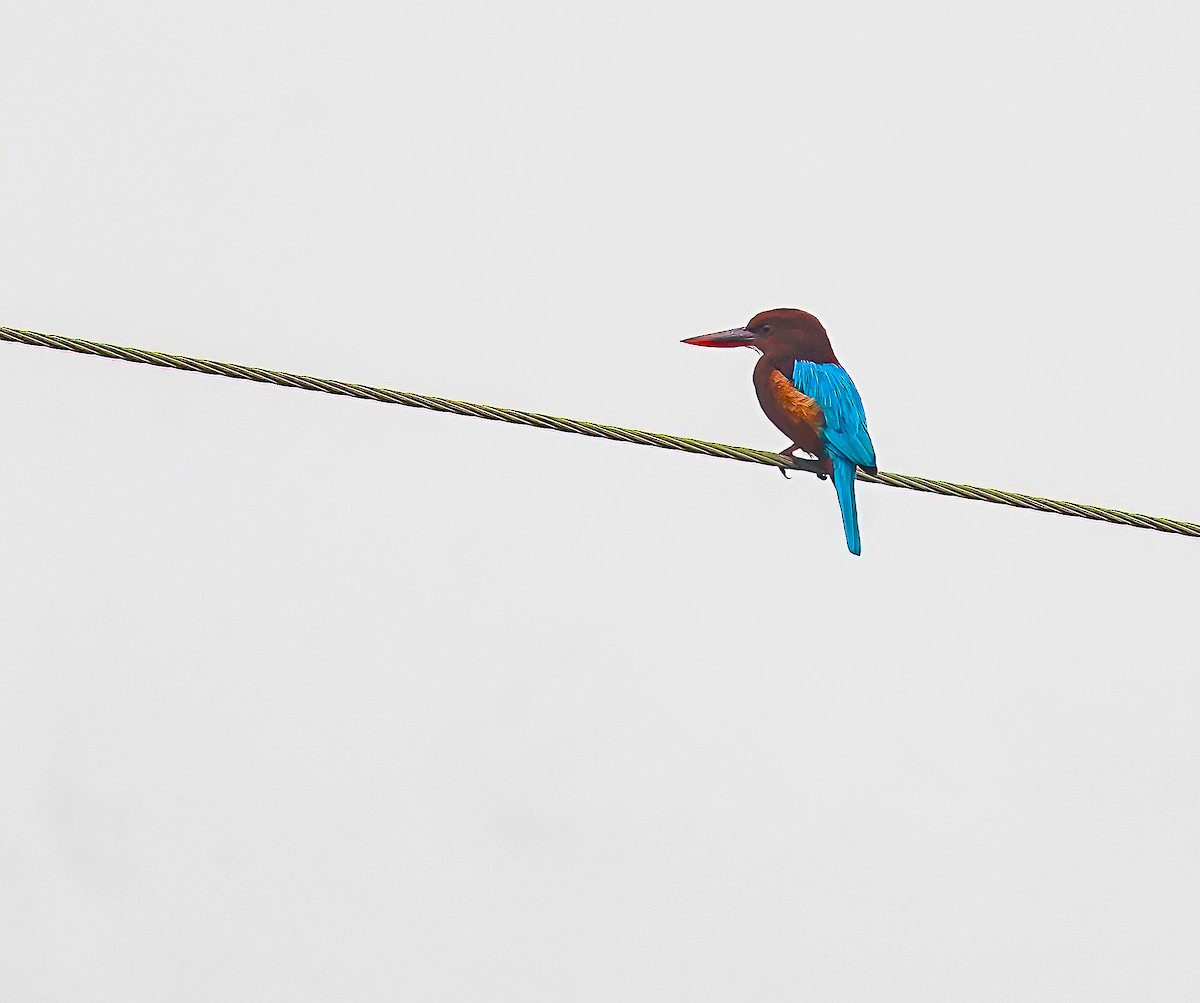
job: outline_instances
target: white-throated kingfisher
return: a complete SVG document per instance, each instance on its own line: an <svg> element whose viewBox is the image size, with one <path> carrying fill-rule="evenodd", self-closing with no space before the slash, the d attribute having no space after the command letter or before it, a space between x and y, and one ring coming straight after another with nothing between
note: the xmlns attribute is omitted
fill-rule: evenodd
<svg viewBox="0 0 1200 1003"><path fill-rule="evenodd" d="M814 315L798 309L782 308L757 314L745 327L685 339L683 343L706 347L750 347L762 353L753 373L753 382L761 407L771 422L790 439L790 445L780 452L791 457L797 448L817 458L826 474L830 474L838 497L848 549L855 555L862 554L855 495L856 472L859 467L872 474L877 472L875 453L868 431L862 400L852 379L836 358L824 327Z"/></svg>

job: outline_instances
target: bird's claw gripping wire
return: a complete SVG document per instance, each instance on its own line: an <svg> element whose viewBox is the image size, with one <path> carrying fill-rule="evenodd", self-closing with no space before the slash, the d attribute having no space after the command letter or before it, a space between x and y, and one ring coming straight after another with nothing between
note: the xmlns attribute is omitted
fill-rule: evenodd
<svg viewBox="0 0 1200 1003"><path fill-rule="evenodd" d="M813 473L821 480L825 480L829 477L819 461L796 457L791 451L781 451L779 455L785 457L794 464L794 468L777 467L785 479L790 479L788 469L797 469Z"/></svg>

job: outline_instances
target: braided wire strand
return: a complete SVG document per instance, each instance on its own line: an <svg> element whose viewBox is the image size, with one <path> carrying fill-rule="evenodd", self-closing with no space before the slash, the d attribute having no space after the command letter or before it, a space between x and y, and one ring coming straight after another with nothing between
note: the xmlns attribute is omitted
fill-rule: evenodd
<svg viewBox="0 0 1200 1003"><path fill-rule="evenodd" d="M532 412L258 368L96 342L0 326L0 341L53 349L160 367L330 394L557 431L708 456L816 473L817 464L764 450L620 427ZM973 500L1192 537L1200 539L1200 524L946 481L882 471L874 475L859 471L859 481L968 500Z"/></svg>

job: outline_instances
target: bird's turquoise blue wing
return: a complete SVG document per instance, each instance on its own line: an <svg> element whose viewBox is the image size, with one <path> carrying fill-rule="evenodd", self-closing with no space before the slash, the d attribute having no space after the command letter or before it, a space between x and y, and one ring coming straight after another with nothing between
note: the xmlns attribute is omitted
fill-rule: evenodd
<svg viewBox="0 0 1200 1003"><path fill-rule="evenodd" d="M827 449L862 467L871 468L876 466L875 451L868 432L865 412L860 395L849 374L840 365L797 361L794 368L793 383L800 392L814 399L822 407L825 423L822 433Z"/></svg>

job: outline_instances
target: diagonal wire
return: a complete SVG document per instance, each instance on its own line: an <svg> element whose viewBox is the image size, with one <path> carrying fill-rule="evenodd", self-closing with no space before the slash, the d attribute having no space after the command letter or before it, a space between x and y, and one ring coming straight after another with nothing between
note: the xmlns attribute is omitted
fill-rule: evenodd
<svg viewBox="0 0 1200 1003"><path fill-rule="evenodd" d="M619 427L537 413L274 371L255 367L137 349L0 326L0 340L191 372L196 372L497 421L758 464L817 473L820 469L817 463L757 449ZM882 471L874 475L860 471L857 476L860 481L939 495L987 502L1200 538L1200 524L1017 493Z"/></svg>

